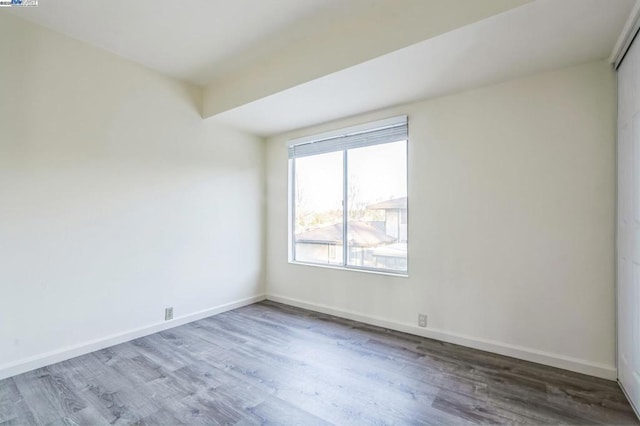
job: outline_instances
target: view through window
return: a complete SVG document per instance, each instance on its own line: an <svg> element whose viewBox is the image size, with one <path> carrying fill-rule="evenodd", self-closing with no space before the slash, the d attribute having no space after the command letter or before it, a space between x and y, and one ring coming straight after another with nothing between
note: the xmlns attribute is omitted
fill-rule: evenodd
<svg viewBox="0 0 640 426"><path fill-rule="evenodd" d="M405 118L389 127L375 128L370 130L297 145L290 147L292 228L292 260L299 262L405 273L407 269L407 127Z"/></svg>

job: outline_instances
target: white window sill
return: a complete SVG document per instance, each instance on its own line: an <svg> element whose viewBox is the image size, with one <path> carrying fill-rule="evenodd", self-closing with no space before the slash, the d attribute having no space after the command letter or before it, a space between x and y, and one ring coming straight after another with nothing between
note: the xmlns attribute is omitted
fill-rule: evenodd
<svg viewBox="0 0 640 426"><path fill-rule="evenodd" d="M341 270L355 272L361 272L379 275L383 275L396 277L403 278L408 278L408 272L383 270L370 268L356 267L350 266L348 267L336 265L321 264L317 263L294 261L289 261L289 264L296 265L305 266L309 266L322 268L329 269Z"/></svg>

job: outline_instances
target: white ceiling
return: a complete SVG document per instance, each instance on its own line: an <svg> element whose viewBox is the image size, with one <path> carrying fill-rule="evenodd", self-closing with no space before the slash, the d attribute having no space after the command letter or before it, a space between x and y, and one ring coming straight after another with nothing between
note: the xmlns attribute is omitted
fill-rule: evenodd
<svg viewBox="0 0 640 426"><path fill-rule="evenodd" d="M356 12L363 3L377 4L380 0L141 0L41 0L37 8L15 8L10 12L20 17L96 46L180 79L203 85L221 75L280 49L290 43L322 29L322 23L328 21L327 17L347 15Z"/></svg>
<svg viewBox="0 0 640 426"><path fill-rule="evenodd" d="M346 69L294 87L214 116L216 120L253 133L266 136L395 105L477 87L526 75L608 57L634 4L634 0L537 0L523 6Z"/></svg>

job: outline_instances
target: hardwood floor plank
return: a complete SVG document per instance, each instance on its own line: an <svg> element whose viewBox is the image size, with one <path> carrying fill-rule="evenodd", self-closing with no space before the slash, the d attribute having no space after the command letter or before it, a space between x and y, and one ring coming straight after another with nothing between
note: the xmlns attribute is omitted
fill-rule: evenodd
<svg viewBox="0 0 640 426"><path fill-rule="evenodd" d="M190 354L179 351L172 351L171 345L167 344L166 340L157 334L153 334L130 342L138 352L169 371L173 371L190 364L193 359Z"/></svg>
<svg viewBox="0 0 640 426"><path fill-rule="evenodd" d="M99 414L97 410L92 407L86 407L86 408L74 414L74 418L64 417L56 420L48 425L68 425L73 426L82 425L103 426L107 426L111 424L103 417Z"/></svg>
<svg viewBox="0 0 640 426"><path fill-rule="evenodd" d="M21 420L32 424L36 422L36 420L34 416L16 385L13 379L10 378L0 381L0 424L17 424L19 420Z"/></svg>
<svg viewBox="0 0 640 426"><path fill-rule="evenodd" d="M235 335L227 331L214 321L213 318L206 318L202 320L183 326L191 332L196 333L199 337L208 342L227 350L246 343L246 340L240 335Z"/></svg>
<svg viewBox="0 0 640 426"><path fill-rule="evenodd" d="M186 425L178 419L177 419L172 412L167 409L163 409L159 411L141 419L133 424L137 426L147 426L170 425L174 426L181 425Z"/></svg>
<svg viewBox="0 0 640 426"><path fill-rule="evenodd" d="M158 379L166 377L160 366L142 355L139 355L130 359L122 359L113 364L112 368L123 376L127 376L131 382L137 385L141 385Z"/></svg>
<svg viewBox="0 0 640 426"><path fill-rule="evenodd" d="M215 388L223 384L227 380L222 376L226 375L220 370L201 360L196 360L191 364L169 374L183 384L187 384L193 393L195 393L200 389Z"/></svg>
<svg viewBox="0 0 640 426"><path fill-rule="evenodd" d="M248 411L254 415L262 425L298 426L298 425L313 426L326 426L331 424L291 404L276 397L271 397L254 407L249 408ZM237 425L250 425L255 424L248 420L242 420Z"/></svg>
<svg viewBox="0 0 640 426"><path fill-rule="evenodd" d="M149 395L138 392L138 390L125 384L125 388L116 390L95 385L91 385L82 395L89 405L96 409L100 415L106 419L111 424L130 424L155 413L161 409Z"/></svg>
<svg viewBox="0 0 640 426"><path fill-rule="evenodd" d="M490 404L486 401L461 394L444 390L441 390L433 402L432 407L449 414L474 423L481 424L507 424L520 423L523 419L511 415L507 412Z"/></svg>
<svg viewBox="0 0 640 426"><path fill-rule="evenodd" d="M85 408L85 403L79 398L68 384L64 377L52 375L47 368L41 368L25 374L13 377L13 379L20 393L31 410L35 419L35 422L39 424L47 424L63 417L69 418L75 421L75 413Z"/></svg>

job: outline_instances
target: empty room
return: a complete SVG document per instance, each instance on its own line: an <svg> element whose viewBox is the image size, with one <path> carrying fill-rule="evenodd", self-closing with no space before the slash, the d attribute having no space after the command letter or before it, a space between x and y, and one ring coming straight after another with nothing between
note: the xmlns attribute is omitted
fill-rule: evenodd
<svg viewBox="0 0 640 426"><path fill-rule="evenodd" d="M216 424L333 425L595 424L640 426L640 40L640 0L0 0L0 425L211 425Z"/></svg>

